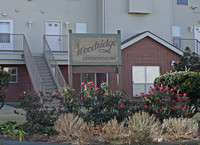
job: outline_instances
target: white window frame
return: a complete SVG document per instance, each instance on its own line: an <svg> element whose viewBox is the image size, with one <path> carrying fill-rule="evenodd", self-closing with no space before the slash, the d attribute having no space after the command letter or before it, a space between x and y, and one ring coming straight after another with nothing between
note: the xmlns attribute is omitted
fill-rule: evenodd
<svg viewBox="0 0 200 145"><path fill-rule="evenodd" d="M13 20L0 20L0 22L9 22L10 24L10 32L12 35L13 31Z"/></svg>
<svg viewBox="0 0 200 145"><path fill-rule="evenodd" d="M172 31L173 45L177 47L177 48L181 48L181 27L179 26L172 26Z"/></svg>
<svg viewBox="0 0 200 145"><path fill-rule="evenodd" d="M88 23L82 22L77 22L76 25L76 33L87 33L88 31ZM78 29L79 25L85 25L84 28L85 26L85 30L78 31L80 30Z"/></svg>
<svg viewBox="0 0 200 145"><path fill-rule="evenodd" d="M13 50L14 48L14 42L13 44L14 40L13 35L10 35L10 43L0 43L0 50L5 47L5 48L9 50ZM0 20L0 22L5 22L6 24L6 22L10 23L10 30L9 34L13 34L14 33L13 28L13 20ZM7 45L4 45L5 44Z"/></svg>
<svg viewBox="0 0 200 145"><path fill-rule="evenodd" d="M153 81L152 83L148 83L147 80L148 80L147 75L147 68L150 67L158 67L159 69L159 75L160 73L160 66L132 66L132 75L133 87L135 87L133 86L138 84L139 85L145 85L145 92L144 93L148 93L149 87L148 89L148 85L152 85L151 84L153 85ZM144 77L145 82L143 83L135 83L134 80L134 76L133 72L134 74L133 70L134 68L133 67L144 67L145 69L145 79ZM135 97L139 97L141 95L139 94L137 95L139 96L134 96L134 92L133 93L134 98ZM144 92L141 92L139 93L143 93ZM134 91L134 89L132 90Z"/></svg>
<svg viewBox="0 0 200 145"><path fill-rule="evenodd" d="M16 74L11 74L11 76L16 76L16 82L15 82L11 80L10 83L18 83L18 68L16 67L4 67L3 70L7 72L5 69L5 68L12 69L16 69Z"/></svg>

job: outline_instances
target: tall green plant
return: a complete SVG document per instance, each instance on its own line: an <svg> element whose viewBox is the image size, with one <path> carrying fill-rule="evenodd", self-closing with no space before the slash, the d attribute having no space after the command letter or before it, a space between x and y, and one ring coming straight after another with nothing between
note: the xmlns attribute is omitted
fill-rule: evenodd
<svg viewBox="0 0 200 145"><path fill-rule="evenodd" d="M0 127L2 134L6 134L10 136L18 137L19 141L24 141L25 139L25 138L24 135L25 137L25 132L23 130L19 129L18 130L16 125L12 123L7 123L9 124L4 123L3 125L0 125Z"/></svg>
<svg viewBox="0 0 200 145"><path fill-rule="evenodd" d="M56 108L58 107L51 105L47 105L52 102L55 95L54 95L47 97L42 96L38 96L34 94L28 93L24 94L21 94L18 99L23 109L26 113L26 119L27 123L23 126L25 127L24 130L26 130L29 132L37 132L41 131L48 134L53 134L54 132L54 128L53 130L54 123L58 117L60 113L59 108ZM41 97L43 98L43 102L44 104L41 103L40 100ZM15 113L19 114L16 110Z"/></svg>
<svg viewBox="0 0 200 145"><path fill-rule="evenodd" d="M179 93L182 94L186 93L189 99L188 106L189 113L188 111L188 117L193 117L196 113L200 111L199 109L200 87L200 73L195 72L191 72L187 70L186 71L174 72L168 73L156 78L154 82L154 85L158 85L159 86L164 85L162 86L172 88L175 86L179 89Z"/></svg>
<svg viewBox="0 0 200 145"><path fill-rule="evenodd" d="M190 113L189 106L189 98L186 93L181 94L179 91L178 87L175 86L171 88L167 86L168 87L163 87L163 85L159 86L156 85L155 87L151 88L150 87L149 93L145 95L141 94L141 96L144 100L145 105L144 106L144 110L151 114L153 114L162 121L167 118L173 117L174 118L182 117L187 117L191 115Z"/></svg>
<svg viewBox="0 0 200 145"><path fill-rule="evenodd" d="M178 71L185 71L185 68L189 69L190 71L194 71L199 72L200 70L200 59L199 55L195 54L197 53L192 53L190 49L190 48L187 47L185 53L184 51L184 55L182 56L180 56L180 61L174 64L175 69Z"/></svg>
<svg viewBox="0 0 200 145"><path fill-rule="evenodd" d="M112 92L109 87L106 83L102 83L100 88L95 88L93 82L89 82L87 83L83 83L84 90L80 93L81 105L84 111L79 114L87 121L94 121L95 124L102 124L107 122L110 120L115 118L120 122L122 121L130 115L132 114L132 112L133 108L129 107L131 106L130 101L125 99L125 93L121 91L116 92Z"/></svg>
<svg viewBox="0 0 200 145"><path fill-rule="evenodd" d="M4 90L5 92L5 87L9 86L9 83L12 77L9 73L4 71L0 70L0 110L4 105L5 99L5 95Z"/></svg>

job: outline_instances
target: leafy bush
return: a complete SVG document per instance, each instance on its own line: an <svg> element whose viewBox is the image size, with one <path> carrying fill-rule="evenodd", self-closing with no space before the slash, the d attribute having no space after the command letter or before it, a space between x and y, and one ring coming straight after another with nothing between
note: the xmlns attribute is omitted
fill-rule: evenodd
<svg viewBox="0 0 200 145"><path fill-rule="evenodd" d="M186 93L181 94L176 86L175 86L171 88L167 86L168 87L161 86L156 86L152 88L150 88L149 93L145 95L144 94L140 94L143 99L145 105L144 106L144 111L149 112L147 113L153 114L162 121L166 118L174 117L178 118L179 117L188 117L189 114L190 116L189 103L189 98Z"/></svg>
<svg viewBox="0 0 200 145"><path fill-rule="evenodd" d="M175 86L179 88L179 93L181 94L186 93L189 98L188 111L189 109L188 116L189 117L193 117L199 110L198 111L199 106L200 90L200 73L194 72L183 71L179 72L174 72L168 73L156 78L154 82L154 85L158 85L159 86L163 85L164 87L169 86L167 87L172 88Z"/></svg>
<svg viewBox="0 0 200 145"><path fill-rule="evenodd" d="M61 114L55 123L54 127L57 132L58 132L61 137L67 139L69 141L76 139L79 139L81 141L89 141L93 135L93 123L91 123L87 124L83 119L70 113L66 114Z"/></svg>
<svg viewBox="0 0 200 145"><path fill-rule="evenodd" d="M66 113L70 112L75 114L83 118L86 122L90 122L92 121L96 124L94 125L99 125L107 122L110 120L115 118L120 122L132 114L132 112L138 107L131 107L133 106L131 101L125 99L125 93L120 91L121 92L117 92L113 93L110 89L109 86L105 83L101 83L101 88L94 88L94 82L88 82L86 83L82 83L84 90L77 96L75 96L75 91L72 89L68 88L64 88L64 90L60 90L60 95L62 99L61 102L62 110L66 110Z"/></svg>
<svg viewBox="0 0 200 145"><path fill-rule="evenodd" d="M24 130L26 130L29 132L34 131L36 132L41 131L45 133L50 134L54 133L53 127L54 125L54 123L60 114L59 108L57 108L54 106L48 106L48 102L49 104L53 99L54 96L50 96L47 98L46 99L43 95L43 105L40 101L41 97L34 94L28 93L26 94L21 94L18 99L21 105L21 106L26 113L25 116L26 116L26 120L28 123L24 125Z"/></svg>
<svg viewBox="0 0 200 145"><path fill-rule="evenodd" d="M40 132L50 135L55 133L54 127L52 126L48 126L44 125L46 126L36 123L30 122L26 122L26 123L22 125L23 130L28 134L30 134Z"/></svg>
<svg viewBox="0 0 200 145"><path fill-rule="evenodd" d="M139 144L146 144L150 142L153 142L154 139L158 137L161 133L161 125L159 121L159 119L158 121L154 115L149 116L151 115L150 114L145 112L137 112L139 113L135 113L133 116L129 117L128 123L128 127L130 131L130 140L133 142L137 142Z"/></svg>
<svg viewBox="0 0 200 145"><path fill-rule="evenodd" d="M179 71L185 71L186 68L190 70L190 71L194 71L199 72L200 70L199 63L200 65L200 59L199 55L193 52L191 52L190 48L187 47L185 53L184 51L184 55L182 56L180 56L180 60L179 62L174 64L176 70Z"/></svg>
<svg viewBox="0 0 200 145"><path fill-rule="evenodd" d="M164 119L162 126L163 126L163 130L165 131L167 135L175 137L176 139L185 138L191 138L198 135L198 122L194 120L186 118L170 118L168 119Z"/></svg>
<svg viewBox="0 0 200 145"><path fill-rule="evenodd" d="M2 134L5 134L11 136L18 137L19 139L19 141L24 141L25 139L24 135L25 137L25 132L23 130L19 129L17 129L17 125L12 123L13 122L9 122L7 123L2 124L4 125L0 125L0 129Z"/></svg>
<svg viewBox="0 0 200 145"><path fill-rule="evenodd" d="M76 94L76 91L73 89L67 86L65 87L60 90L56 94L60 100L60 105L62 112L59 113L72 113L78 115L81 108L81 106L79 98Z"/></svg>
<svg viewBox="0 0 200 145"><path fill-rule="evenodd" d="M0 109L4 106L5 98L5 93L3 91L4 87L10 86L9 85L9 83L12 77L9 73L4 71L0 70Z"/></svg>
<svg viewBox="0 0 200 145"><path fill-rule="evenodd" d="M120 122L121 122L126 118L131 115L134 108L129 107L132 106L130 101L125 99L125 93L121 91L117 92L112 92L109 87L106 83L102 83L100 88L94 88L94 86L93 82L89 82L85 84L83 84L84 88L83 92L81 92L80 97L81 101L81 105L84 111L80 112L80 116L82 116L87 122L90 121L94 121L95 124L98 125L105 123L115 118Z"/></svg>

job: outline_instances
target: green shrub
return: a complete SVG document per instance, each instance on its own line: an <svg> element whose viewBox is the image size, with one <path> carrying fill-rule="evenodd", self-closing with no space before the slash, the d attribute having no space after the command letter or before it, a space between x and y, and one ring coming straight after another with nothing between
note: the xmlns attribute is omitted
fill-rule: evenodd
<svg viewBox="0 0 200 145"><path fill-rule="evenodd" d="M190 112L188 108L189 106L189 98L185 93L181 94L176 86L173 87L173 88L161 86L157 86L157 84L154 88L151 87L148 94L144 95L145 94L141 94L142 99L143 97L144 105L144 111L149 112L147 113L153 114L162 121L164 120L162 119L173 117L177 118L180 117L188 117L188 116Z"/></svg>
<svg viewBox="0 0 200 145"><path fill-rule="evenodd" d="M129 116L136 112L142 109L140 104L143 102L137 102L130 100L125 99L125 93L122 91L112 92L109 87L106 83L102 83L100 88L95 88L94 86L94 82L88 82L86 83L82 83L83 89L82 93L81 91L77 96L75 90L68 87L64 87L63 89L59 90L58 94L57 94L60 99L60 109L61 113L72 113L81 117L87 122L91 122L91 121L95 123L95 125L100 125L106 123L111 120L115 118L116 118L118 122L121 122Z"/></svg>
<svg viewBox="0 0 200 145"><path fill-rule="evenodd" d="M128 123L128 127L130 132L130 139L132 143L137 142L139 144L146 144L152 142L158 138L162 131L162 129L161 124L159 120L157 120L155 116L145 112L137 112L139 113L135 113L133 116L129 117Z"/></svg>
<svg viewBox="0 0 200 145"><path fill-rule="evenodd" d="M79 115L84 118L86 122L94 121L95 125L99 125L107 122L115 118L120 122L121 122L126 118L131 115L132 115L132 111L134 110L134 106L133 108L129 107L132 106L130 101L125 99L125 93L121 91L116 92L112 92L109 87L106 83L102 83L100 88L94 88L94 84L93 82L89 82L85 84L83 84L84 88L84 90L80 93L79 98L81 101L82 110L83 110Z"/></svg>
<svg viewBox="0 0 200 145"><path fill-rule="evenodd" d="M54 106L48 106L48 102L49 104L53 99L51 98L55 96L54 95L47 98L43 97L43 105L40 101L41 96L38 96L34 94L28 93L26 94L21 94L18 99L21 105L21 106L26 113L26 115L25 113L27 123L24 126L24 130L26 130L29 132L37 132L41 131L45 133L50 134L54 133L53 127L54 125L54 123L60 114L60 108L58 108ZM16 113L18 113L17 111Z"/></svg>
<svg viewBox="0 0 200 145"><path fill-rule="evenodd" d="M25 139L24 135L25 137L25 132L22 130L16 127L18 126L14 123L10 122L7 123L5 123L1 125L0 126L1 133L4 134L15 137L18 137L19 141L24 141Z"/></svg>
<svg viewBox="0 0 200 145"><path fill-rule="evenodd" d="M5 92L4 94L3 89L8 86L9 86L9 83L12 77L9 73L4 71L0 70L0 109L4 106L5 98Z"/></svg>
<svg viewBox="0 0 200 145"><path fill-rule="evenodd" d="M174 72L168 73L156 78L154 82L154 85L158 85L159 86L163 85L164 87L168 86L168 87L172 88L175 86L179 88L179 90L178 90L180 94L186 93L189 98L188 111L189 109L188 116L189 117L193 117L198 111L199 106L200 90L200 73L195 72L181 71L179 72Z"/></svg>
<svg viewBox="0 0 200 145"><path fill-rule="evenodd" d="M200 70L199 63L200 65L200 59L199 55L193 52L190 51L192 50L188 47L187 46L183 56L180 56L180 60L179 62L174 64L175 70L180 71L185 71L185 69L189 69L190 71L194 71L199 72Z"/></svg>
<svg viewBox="0 0 200 145"><path fill-rule="evenodd" d="M60 104L61 110L60 108L61 113L60 111L61 114L66 113L72 113L76 115L78 115L81 108L80 99L76 94L76 91L73 89L67 86L63 88L59 90L60 91L56 93L58 94L56 94L60 100Z"/></svg>
<svg viewBox="0 0 200 145"><path fill-rule="evenodd" d="M77 116L83 118L85 122L94 122L95 125L101 125L115 118L116 118L118 122L121 122L136 111L141 109L141 106L137 103L133 101L127 100L125 98L125 93L121 91L117 92L112 92L106 84L104 83L101 84L101 88L94 88L94 82L86 82L88 83L83 83L84 89L80 94L76 95L75 90L68 87L65 87L47 97L43 96L38 96L34 94L26 93L28 94L21 94L18 99L22 107L26 113L26 119L28 123L25 126L25 130L28 130L28 132L35 131L41 131L49 134L53 133L53 129L54 123L58 118L62 114L72 113ZM48 103L56 99L60 99L58 105L54 106L48 106ZM43 99L43 103L39 100L42 98ZM16 110L15 113L19 113ZM42 127L46 130L41 129ZM31 131L31 127L33 128Z"/></svg>
<svg viewBox="0 0 200 145"><path fill-rule="evenodd" d="M46 126L36 123L31 122L27 122L21 126L26 133L29 134L40 132L50 135L55 133L54 127L52 125L48 126L44 125Z"/></svg>

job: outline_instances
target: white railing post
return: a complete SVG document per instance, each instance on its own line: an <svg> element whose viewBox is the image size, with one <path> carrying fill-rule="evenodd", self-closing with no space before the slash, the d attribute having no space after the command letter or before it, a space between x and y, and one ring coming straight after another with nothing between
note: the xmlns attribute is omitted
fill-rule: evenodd
<svg viewBox="0 0 200 145"><path fill-rule="evenodd" d="M26 66L29 73L29 75L31 79L31 81L33 85L34 89L36 93L37 94L42 93L40 92L44 93L44 94L42 95L46 95L45 94L44 91L45 93L45 90L42 90L46 88L43 88L43 84L39 74L39 72L33 58L27 42L25 37L23 34L23 43L24 57Z"/></svg>
<svg viewBox="0 0 200 145"><path fill-rule="evenodd" d="M43 38L44 46L44 57L45 55L44 59L45 58L48 65L52 74L57 86L58 86L58 88L64 87L66 84L66 82L62 74L56 61L53 55L49 45L46 38L46 34ZM59 79L60 78L62 79Z"/></svg>

